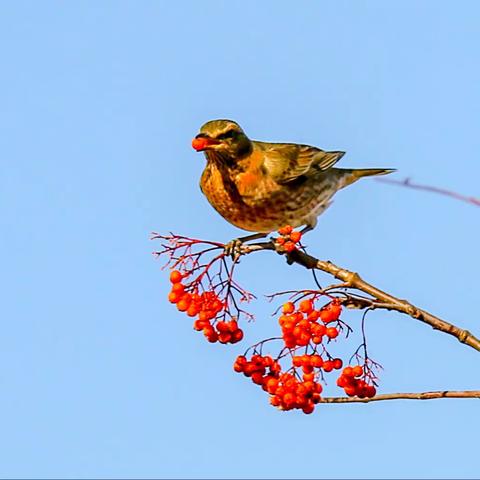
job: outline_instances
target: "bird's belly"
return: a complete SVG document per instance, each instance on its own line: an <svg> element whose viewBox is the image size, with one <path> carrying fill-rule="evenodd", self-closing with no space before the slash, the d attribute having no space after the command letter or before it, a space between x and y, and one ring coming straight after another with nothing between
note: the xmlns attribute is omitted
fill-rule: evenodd
<svg viewBox="0 0 480 480"><path fill-rule="evenodd" d="M240 195L234 183L226 182L220 177L214 175L202 179L202 190L210 203L220 215L232 224L244 230L255 232L263 232L267 233L278 229L288 224L296 227L305 224L307 218L311 216L315 211L322 211L322 205L327 203L331 195L329 191L316 185L306 185L302 188L295 188L287 186L283 186L272 192L261 183L252 196L244 196Z"/></svg>

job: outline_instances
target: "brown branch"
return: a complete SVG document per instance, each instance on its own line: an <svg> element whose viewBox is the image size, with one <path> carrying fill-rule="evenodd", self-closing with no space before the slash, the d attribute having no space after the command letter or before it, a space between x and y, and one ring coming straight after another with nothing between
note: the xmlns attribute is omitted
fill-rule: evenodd
<svg viewBox="0 0 480 480"><path fill-rule="evenodd" d="M472 391L438 391L415 393L399 393L383 394L370 398L366 398L362 399L357 397L323 397L320 401L320 403L367 403L376 401L391 400L425 400L447 398L480 398L480 390L474 390Z"/></svg>
<svg viewBox="0 0 480 480"><path fill-rule="evenodd" d="M474 205L476 206L480 206L480 198L473 197L460 194L456 192L441 188L427 185L423 185L417 184L411 182L410 178L406 178L403 180L398 180L383 178L379 178L375 180L383 183L387 183L411 188L421 190L428 191L451 197Z"/></svg>
<svg viewBox="0 0 480 480"><path fill-rule="evenodd" d="M368 294L375 300L381 303L374 305L374 308L382 308L403 313L413 318L423 322L435 329L456 337L461 342L480 352L480 340L468 331L460 328L441 319L428 312L417 307L406 300L398 298L370 284L361 278L359 274L337 266L329 261L320 260L310 255L299 250L294 250L292 253L288 254L287 259L288 263L296 263L303 266L308 269L317 269L325 272L344 282L345 287L355 289ZM258 244L242 245L242 253L246 254L261 250L276 250L275 245L271 242L256 243Z"/></svg>

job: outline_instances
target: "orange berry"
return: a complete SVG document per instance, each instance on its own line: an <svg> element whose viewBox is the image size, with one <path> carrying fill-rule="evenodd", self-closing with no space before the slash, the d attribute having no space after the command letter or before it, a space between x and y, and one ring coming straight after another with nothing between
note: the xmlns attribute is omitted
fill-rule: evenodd
<svg viewBox="0 0 480 480"><path fill-rule="evenodd" d="M335 358L334 360L333 358L333 368L337 370L341 369L343 365L343 361L339 358Z"/></svg>
<svg viewBox="0 0 480 480"><path fill-rule="evenodd" d="M173 270L170 274L170 282L174 284L177 283L181 282L182 278L183 280L183 275L177 270Z"/></svg>
<svg viewBox="0 0 480 480"><path fill-rule="evenodd" d="M352 397L356 395L356 388L352 386L348 386L344 388L345 393L350 397Z"/></svg>
<svg viewBox="0 0 480 480"><path fill-rule="evenodd" d="M343 369L343 375L347 377L352 377L354 376L353 372L353 368L350 366L348 366Z"/></svg>
<svg viewBox="0 0 480 480"><path fill-rule="evenodd" d="M293 366L297 367L301 367L303 362L302 361L302 357L300 356L293 356L292 360Z"/></svg>
<svg viewBox="0 0 480 480"><path fill-rule="evenodd" d="M228 328L231 333L232 333L237 330L238 330L238 324L236 320L231 320L231 321L227 323Z"/></svg>
<svg viewBox="0 0 480 480"><path fill-rule="evenodd" d="M281 403L281 402L280 398L276 395L271 397L270 398L270 404L273 406L278 407Z"/></svg>
<svg viewBox="0 0 480 480"><path fill-rule="evenodd" d="M181 283L174 283L172 286L172 287L171 291L174 292L181 294L184 292L185 286Z"/></svg>
<svg viewBox="0 0 480 480"><path fill-rule="evenodd" d="M302 236L302 233L299 231L293 231L290 235L290 239L292 242L297 243L301 240Z"/></svg>
<svg viewBox="0 0 480 480"><path fill-rule="evenodd" d="M275 239L275 243L277 243L278 245L282 245L285 243L286 239L283 237L279 237Z"/></svg>
<svg viewBox="0 0 480 480"><path fill-rule="evenodd" d="M317 336L321 336L325 335L326 331L326 329L325 325L321 324L313 324L311 327L312 333Z"/></svg>
<svg viewBox="0 0 480 480"><path fill-rule="evenodd" d="M264 384L263 383L263 374L259 372L256 372L252 374L251 378L253 382L254 383L260 385Z"/></svg>
<svg viewBox="0 0 480 480"><path fill-rule="evenodd" d="M334 367L333 364L334 363L330 360L327 360L323 362L323 364L322 369L327 373L332 371Z"/></svg>
<svg viewBox="0 0 480 480"><path fill-rule="evenodd" d="M355 377L359 377L363 374L363 370L362 366L358 365L356 366L354 366L352 370L352 375Z"/></svg>
<svg viewBox="0 0 480 480"><path fill-rule="evenodd" d="M223 333L228 332L230 333L229 327L227 322L223 321L219 321L216 325L216 328L219 333Z"/></svg>
<svg viewBox="0 0 480 480"><path fill-rule="evenodd" d="M265 383L268 393L272 393L271 394L275 393L276 390L278 386L279 380L273 377L271 377L267 379Z"/></svg>
<svg viewBox="0 0 480 480"><path fill-rule="evenodd" d="M222 332L218 334L218 339L220 343L225 344L230 342L232 335L230 332Z"/></svg>
<svg viewBox="0 0 480 480"><path fill-rule="evenodd" d="M293 303L291 302L287 302L283 305L282 310L284 314L290 314L294 312L295 311L295 307Z"/></svg>
<svg viewBox="0 0 480 480"><path fill-rule="evenodd" d="M311 401L315 404L316 404L320 403L321 399L321 397L319 393L314 393L311 398Z"/></svg>
<svg viewBox="0 0 480 480"><path fill-rule="evenodd" d="M240 342L243 338L244 335L243 330L239 329L238 329L231 333L231 343L236 343Z"/></svg>
<svg viewBox="0 0 480 480"><path fill-rule="evenodd" d="M313 304L312 300L308 299L305 299L301 301L299 305L299 309L301 312L309 314L310 313L313 311Z"/></svg>
<svg viewBox="0 0 480 480"><path fill-rule="evenodd" d="M199 308L201 308L195 303L191 303L187 310L187 315L191 317L195 317L199 312Z"/></svg>
<svg viewBox="0 0 480 480"><path fill-rule="evenodd" d="M346 377L343 375L341 375L337 380L336 382L337 386L342 387L342 388L347 386L348 384L347 380L346 382Z"/></svg>
<svg viewBox="0 0 480 480"><path fill-rule="evenodd" d="M193 323L193 328L198 331L202 330L206 327L211 325L210 324L208 321L202 320L195 320Z"/></svg>
<svg viewBox="0 0 480 480"><path fill-rule="evenodd" d="M313 402L308 402L302 409L303 413L308 414L310 414L314 412L315 406Z"/></svg>
<svg viewBox="0 0 480 480"><path fill-rule="evenodd" d="M316 375L312 372L313 373L304 373L302 377L304 382L308 383L310 382L312 383L311 387L312 386L313 387L313 383L315 376ZM310 385L305 385L307 388L311 386Z"/></svg>
<svg viewBox="0 0 480 480"><path fill-rule="evenodd" d="M302 332L296 339L296 344L299 346L307 346L310 340L310 336L308 333Z"/></svg>
<svg viewBox="0 0 480 480"><path fill-rule="evenodd" d="M235 372L240 373L243 371L243 365L238 363L239 362L235 362L233 368Z"/></svg>
<svg viewBox="0 0 480 480"><path fill-rule="evenodd" d="M215 332L214 332L210 335L209 335L206 337L208 342L213 343L214 343L218 341L218 334Z"/></svg>
<svg viewBox="0 0 480 480"><path fill-rule="evenodd" d="M375 396L376 394L376 388L372 385L367 385L365 389L365 391L366 397L371 398Z"/></svg>
<svg viewBox="0 0 480 480"><path fill-rule="evenodd" d="M315 322L320 316L320 312L316 310L312 310L308 315L308 317L307 317L310 322Z"/></svg>
<svg viewBox="0 0 480 480"><path fill-rule="evenodd" d="M339 331L334 327L330 327L326 329L326 335L331 339L333 339L337 337L339 333Z"/></svg>
<svg viewBox="0 0 480 480"><path fill-rule="evenodd" d="M181 296L177 292L171 291L168 296L168 299L170 303L176 303L180 300Z"/></svg>
<svg viewBox="0 0 480 480"><path fill-rule="evenodd" d="M324 362L321 356L317 354L315 354L311 356L311 362L312 366L318 368L323 366Z"/></svg>
<svg viewBox="0 0 480 480"><path fill-rule="evenodd" d="M308 374L313 372L313 366L309 365L303 365L302 368L302 370L304 374Z"/></svg>
<svg viewBox="0 0 480 480"><path fill-rule="evenodd" d="M187 310L189 307L189 303L186 299L182 298L176 303L178 311L187 311Z"/></svg>
<svg viewBox="0 0 480 480"><path fill-rule="evenodd" d="M296 246L293 242L289 241L287 241L284 245L283 247L284 249L287 253L291 253L292 251L296 250Z"/></svg>
<svg viewBox="0 0 480 480"><path fill-rule="evenodd" d="M292 233L293 229L294 228L290 225L286 225L278 230L278 233L281 235L289 235Z"/></svg>

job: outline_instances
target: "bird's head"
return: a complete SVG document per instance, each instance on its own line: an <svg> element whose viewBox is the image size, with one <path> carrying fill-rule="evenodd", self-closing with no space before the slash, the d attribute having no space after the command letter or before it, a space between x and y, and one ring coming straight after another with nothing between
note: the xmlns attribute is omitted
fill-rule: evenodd
<svg viewBox="0 0 480 480"><path fill-rule="evenodd" d="M232 159L239 159L249 154L252 149L252 143L238 124L234 121L221 119L222 120L213 120L206 123L200 128L200 132L192 141L192 147L197 151L204 151L209 158L209 152L213 153L217 153L221 156L226 156Z"/></svg>

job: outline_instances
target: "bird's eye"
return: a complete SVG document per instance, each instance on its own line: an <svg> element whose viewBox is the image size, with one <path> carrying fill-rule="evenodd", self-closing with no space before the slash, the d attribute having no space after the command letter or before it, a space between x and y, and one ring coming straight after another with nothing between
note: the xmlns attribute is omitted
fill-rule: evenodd
<svg viewBox="0 0 480 480"><path fill-rule="evenodd" d="M236 134L237 133L236 131L232 129L233 130L228 130L225 132L217 136L217 139L221 140L224 139L233 138Z"/></svg>

